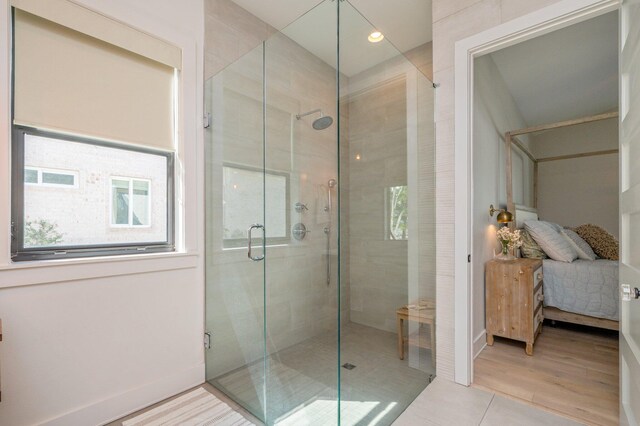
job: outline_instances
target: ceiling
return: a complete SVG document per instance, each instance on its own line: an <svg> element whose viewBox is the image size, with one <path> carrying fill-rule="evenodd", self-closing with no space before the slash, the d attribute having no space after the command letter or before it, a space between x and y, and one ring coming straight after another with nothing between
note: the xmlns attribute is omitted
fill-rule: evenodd
<svg viewBox="0 0 640 426"><path fill-rule="evenodd" d="M491 54L499 70L525 121L529 126L566 120L618 109L618 21L617 12L612 12L596 18L582 22L501 50Z"/></svg>
<svg viewBox="0 0 640 426"><path fill-rule="evenodd" d="M340 63L341 73L351 76L431 40L431 0L405 0L401 1L377 0L353 0L343 3L341 10L340 46L341 50ZM266 0L262 1L250 0L233 0L234 2L277 29L332 66L336 67L336 3L332 0ZM367 37L374 29L384 33L385 39L377 44L368 42Z"/></svg>

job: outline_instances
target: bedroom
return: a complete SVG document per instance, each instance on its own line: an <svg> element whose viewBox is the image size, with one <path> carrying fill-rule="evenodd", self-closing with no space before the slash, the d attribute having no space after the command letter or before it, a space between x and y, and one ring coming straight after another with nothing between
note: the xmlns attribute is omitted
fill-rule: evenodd
<svg viewBox="0 0 640 426"><path fill-rule="evenodd" d="M474 362L473 384L588 423L618 424L618 328L619 310L617 253L619 232L618 76L618 15L614 11L474 59L474 109L473 136L477 144L473 151L472 240L472 323ZM496 234L502 226L520 230L523 247L507 250L507 256L516 254L516 260L500 261L501 245Z"/></svg>

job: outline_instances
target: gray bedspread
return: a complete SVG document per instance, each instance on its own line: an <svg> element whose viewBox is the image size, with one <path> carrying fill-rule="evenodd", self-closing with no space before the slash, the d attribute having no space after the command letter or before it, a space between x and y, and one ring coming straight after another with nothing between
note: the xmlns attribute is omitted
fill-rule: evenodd
<svg viewBox="0 0 640 426"><path fill-rule="evenodd" d="M544 305L555 307L564 311L613 320L619 320L619 300L618 281L619 267L617 261L599 259L592 261L579 259L569 263L545 259L543 263L544 287Z"/></svg>

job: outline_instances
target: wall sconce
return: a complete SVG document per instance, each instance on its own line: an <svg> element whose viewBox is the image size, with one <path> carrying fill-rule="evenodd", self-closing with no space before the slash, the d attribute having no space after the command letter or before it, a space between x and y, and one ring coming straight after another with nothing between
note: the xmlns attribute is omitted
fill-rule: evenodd
<svg viewBox="0 0 640 426"><path fill-rule="evenodd" d="M508 223L513 222L514 218L513 214L505 209L497 209L491 204L489 209L489 213L492 218L495 212L498 212L496 219L498 223L502 223L504 224Z"/></svg>

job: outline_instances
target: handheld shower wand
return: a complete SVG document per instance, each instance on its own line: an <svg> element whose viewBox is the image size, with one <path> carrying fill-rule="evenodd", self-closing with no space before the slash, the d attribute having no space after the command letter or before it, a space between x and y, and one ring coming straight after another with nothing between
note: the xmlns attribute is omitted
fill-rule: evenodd
<svg viewBox="0 0 640 426"><path fill-rule="evenodd" d="M332 217L333 208L332 207L332 189L337 186L337 181L334 179L329 179L327 183L327 193L328 201L327 205L325 209L329 214L329 225L324 228L324 232L327 238L326 245L326 267L327 265L326 274L326 282L328 287L331 282L331 273L330 250L330 245Z"/></svg>

